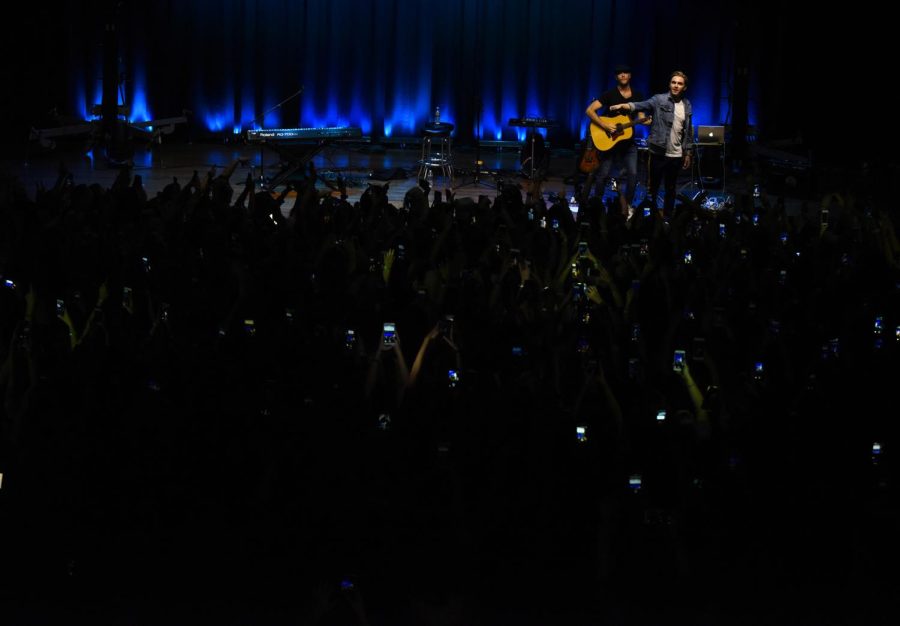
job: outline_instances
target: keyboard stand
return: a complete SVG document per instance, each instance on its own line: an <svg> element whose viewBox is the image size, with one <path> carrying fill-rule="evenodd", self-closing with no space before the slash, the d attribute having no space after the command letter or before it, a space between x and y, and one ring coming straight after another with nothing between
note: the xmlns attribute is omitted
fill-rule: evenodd
<svg viewBox="0 0 900 626"><path fill-rule="evenodd" d="M288 165L269 181L265 181L264 172L261 168L261 187L268 191L273 191L279 186L287 182L297 172L307 166L310 161L326 146L328 142L322 141L315 144L307 144L302 147L309 148L301 154L282 145L265 142L261 144L261 154L263 147L267 146L280 155L283 162Z"/></svg>

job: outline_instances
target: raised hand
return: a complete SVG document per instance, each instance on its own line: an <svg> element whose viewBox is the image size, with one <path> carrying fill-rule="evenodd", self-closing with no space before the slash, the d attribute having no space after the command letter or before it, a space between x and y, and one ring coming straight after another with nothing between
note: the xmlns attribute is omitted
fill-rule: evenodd
<svg viewBox="0 0 900 626"><path fill-rule="evenodd" d="M599 305L603 305L604 301L600 295L599 291L596 287L592 285L588 285L585 291L587 296L589 300Z"/></svg>
<svg viewBox="0 0 900 626"><path fill-rule="evenodd" d="M518 265L519 267L519 284L523 285L531 279L531 269L525 261L519 261Z"/></svg>
<svg viewBox="0 0 900 626"><path fill-rule="evenodd" d="M99 307L103 305L108 297L109 293L106 281L104 281L100 286L98 290L98 297L96 306Z"/></svg>
<svg viewBox="0 0 900 626"><path fill-rule="evenodd" d="M391 271L395 258L395 251L392 247L385 252L384 257L382 276L383 280L385 283L389 282L390 275Z"/></svg>
<svg viewBox="0 0 900 626"><path fill-rule="evenodd" d="M611 278L608 272L605 267L598 263L597 266L597 273L598 283L604 286L609 286L611 283Z"/></svg>

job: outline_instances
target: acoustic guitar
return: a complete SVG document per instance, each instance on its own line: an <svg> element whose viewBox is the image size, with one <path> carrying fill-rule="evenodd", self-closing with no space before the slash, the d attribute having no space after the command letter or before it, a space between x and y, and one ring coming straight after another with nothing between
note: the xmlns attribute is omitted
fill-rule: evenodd
<svg viewBox="0 0 900 626"><path fill-rule="evenodd" d="M584 151L579 162L579 170L584 173L589 174L595 171L599 166L599 153L590 140L584 140Z"/></svg>
<svg viewBox="0 0 900 626"><path fill-rule="evenodd" d="M626 115L619 115L617 116L604 119L616 125L616 131L611 133L593 122L590 125L590 134L595 147L602 152L608 151L618 143L633 137L633 126L641 124L643 120L637 119L633 120Z"/></svg>

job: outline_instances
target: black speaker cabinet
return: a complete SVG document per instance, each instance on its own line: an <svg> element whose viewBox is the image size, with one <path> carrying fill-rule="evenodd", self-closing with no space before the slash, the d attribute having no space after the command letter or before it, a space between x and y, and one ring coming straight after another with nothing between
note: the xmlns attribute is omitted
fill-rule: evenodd
<svg viewBox="0 0 900 626"><path fill-rule="evenodd" d="M725 169L725 144L697 144L696 148L697 160L697 174L704 188L711 189L724 189Z"/></svg>

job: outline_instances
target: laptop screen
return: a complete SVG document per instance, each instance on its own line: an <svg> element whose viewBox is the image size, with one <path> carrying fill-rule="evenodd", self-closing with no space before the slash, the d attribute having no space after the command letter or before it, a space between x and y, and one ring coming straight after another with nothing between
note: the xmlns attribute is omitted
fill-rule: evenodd
<svg viewBox="0 0 900 626"><path fill-rule="evenodd" d="M714 144L724 144L724 126L709 126L699 125L697 128L697 143Z"/></svg>

